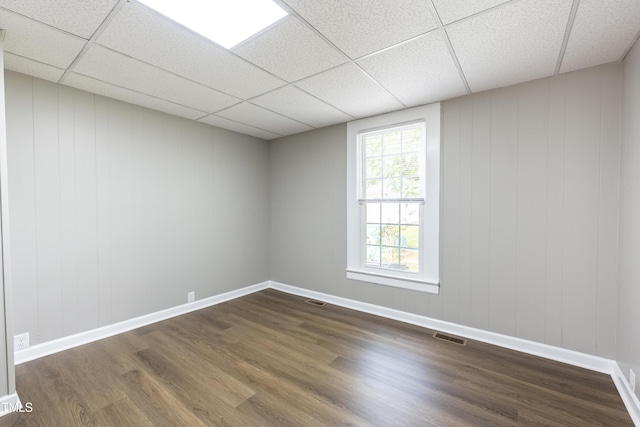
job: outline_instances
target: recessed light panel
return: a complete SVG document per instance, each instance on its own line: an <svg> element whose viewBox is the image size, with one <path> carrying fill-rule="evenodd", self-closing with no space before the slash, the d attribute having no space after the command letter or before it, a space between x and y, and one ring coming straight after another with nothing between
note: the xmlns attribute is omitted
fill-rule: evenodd
<svg viewBox="0 0 640 427"><path fill-rule="evenodd" d="M184 26L224 47L230 49L245 40L281 19L288 14L281 7L271 0L137 0L141 3Z"/></svg>

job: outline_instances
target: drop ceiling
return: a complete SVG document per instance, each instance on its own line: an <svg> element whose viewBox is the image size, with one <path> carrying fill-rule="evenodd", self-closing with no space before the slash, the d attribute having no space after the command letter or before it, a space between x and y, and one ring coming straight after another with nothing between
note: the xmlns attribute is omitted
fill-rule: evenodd
<svg viewBox="0 0 640 427"><path fill-rule="evenodd" d="M640 0L275 0L290 14L254 37L228 51L132 0L0 0L0 28L5 29L5 68L94 93L269 140L325 126L606 63L622 60L637 38L640 27Z"/></svg>

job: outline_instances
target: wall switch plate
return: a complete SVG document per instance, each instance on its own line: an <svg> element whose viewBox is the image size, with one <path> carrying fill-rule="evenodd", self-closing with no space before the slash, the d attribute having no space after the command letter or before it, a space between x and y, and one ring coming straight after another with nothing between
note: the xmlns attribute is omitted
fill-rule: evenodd
<svg viewBox="0 0 640 427"><path fill-rule="evenodd" d="M630 371L629 379L631 391L635 393L635 389L636 379L635 373L632 368Z"/></svg>
<svg viewBox="0 0 640 427"><path fill-rule="evenodd" d="M14 336L14 351L18 350L22 350L28 348L29 346L29 333L26 333Z"/></svg>
<svg viewBox="0 0 640 427"><path fill-rule="evenodd" d="M195 291L190 291L192 292L188 292L188 302L194 302L195 300Z"/></svg>

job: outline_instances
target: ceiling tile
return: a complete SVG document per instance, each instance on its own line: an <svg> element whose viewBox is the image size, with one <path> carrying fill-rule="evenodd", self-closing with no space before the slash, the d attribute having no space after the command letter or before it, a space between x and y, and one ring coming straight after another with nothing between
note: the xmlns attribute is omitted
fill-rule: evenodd
<svg viewBox="0 0 640 427"><path fill-rule="evenodd" d="M447 99L466 94L466 89L444 40L441 31L434 31L424 36L357 61L361 67L403 103L408 106L414 106Z"/></svg>
<svg viewBox="0 0 640 427"><path fill-rule="evenodd" d="M572 3L566 0L531 0L512 3L487 13L453 24L446 29L455 52L472 91L475 92L509 85L552 75L554 73Z"/></svg>
<svg viewBox="0 0 640 427"><path fill-rule="evenodd" d="M322 1L314 0L287 0L286 3L345 53L354 59L400 42L424 33L436 27L436 23L425 0L404 0L400 3L396 0L326 0Z"/></svg>
<svg viewBox="0 0 640 427"><path fill-rule="evenodd" d="M191 119L195 119L201 117L206 113L176 104L144 94L110 84L85 76L73 73L70 73L65 80L64 84L73 87L104 96L116 99L133 104L160 111L170 114Z"/></svg>
<svg viewBox="0 0 640 427"><path fill-rule="evenodd" d="M402 104L390 94L376 83L360 69L355 65L350 63L324 72L297 83L296 86L344 112L354 117L359 118L370 116L403 108Z"/></svg>
<svg viewBox="0 0 640 427"><path fill-rule="evenodd" d="M123 87L127 88L191 108L211 113L217 111L240 101L239 99L187 80L152 66L97 45L93 45L78 63L74 69L75 72Z"/></svg>
<svg viewBox="0 0 640 427"><path fill-rule="evenodd" d="M282 21L265 32L234 48L233 52L253 63L286 80L292 82L347 62L347 58L294 16L289 16Z"/></svg>
<svg viewBox="0 0 640 427"><path fill-rule="evenodd" d="M352 117L319 100L294 86L289 85L278 89L251 100L251 103L261 106L270 110L294 119L314 127L323 127L352 120Z"/></svg>
<svg viewBox="0 0 640 427"><path fill-rule="evenodd" d="M215 115L265 130L280 135L288 135L313 129L312 127L283 116L252 104L244 102L217 113Z"/></svg>
<svg viewBox="0 0 640 427"><path fill-rule="evenodd" d="M0 28L6 30L4 46L5 51L11 53L60 68L67 68L80 52L86 43L83 39L70 35L46 25L7 11L0 9Z"/></svg>
<svg viewBox="0 0 640 427"><path fill-rule="evenodd" d="M283 136L240 123L214 115L210 115L199 120L201 122L222 128L264 139L269 140Z"/></svg>
<svg viewBox="0 0 640 427"><path fill-rule="evenodd" d="M98 43L110 48L208 86L241 98L247 98L255 96L284 85L284 81L249 63L226 50L170 21L140 4L129 2L119 12L98 39Z"/></svg>
<svg viewBox="0 0 640 427"><path fill-rule="evenodd" d="M613 2L604 2L600 0L581 0L578 8L561 67L561 73L620 60L623 55L634 41L640 27L640 3L636 0L620 0Z"/></svg>
<svg viewBox="0 0 640 427"><path fill-rule="evenodd" d="M444 25L445 25L483 11L495 6L505 3L512 0L476 0L472 1L466 0L433 0L434 5Z"/></svg>
<svg viewBox="0 0 640 427"><path fill-rule="evenodd" d="M48 65L6 52L4 53L4 65L6 69L50 81L57 82L63 74L65 70Z"/></svg>
<svg viewBox="0 0 640 427"><path fill-rule="evenodd" d="M58 0L54 1L48 0L2 0L1 7L55 27L84 38L89 39L102 23L107 16L118 2L118 0Z"/></svg>

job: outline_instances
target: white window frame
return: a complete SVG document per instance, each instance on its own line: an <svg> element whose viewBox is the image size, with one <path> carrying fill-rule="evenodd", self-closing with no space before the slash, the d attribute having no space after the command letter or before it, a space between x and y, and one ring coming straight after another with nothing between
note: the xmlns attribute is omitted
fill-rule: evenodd
<svg viewBox="0 0 640 427"><path fill-rule="evenodd" d="M347 262L346 277L350 279L438 294L440 286L439 269L440 259L439 255L440 251L440 171L441 107L439 103L435 103L350 122L347 126ZM359 187L360 162L358 144L358 134L372 130L388 128L422 120L426 126L425 193L425 203L422 209L420 251L421 257L421 268L419 273L410 273L366 266L363 234L365 230L364 207L359 201L360 192Z"/></svg>

